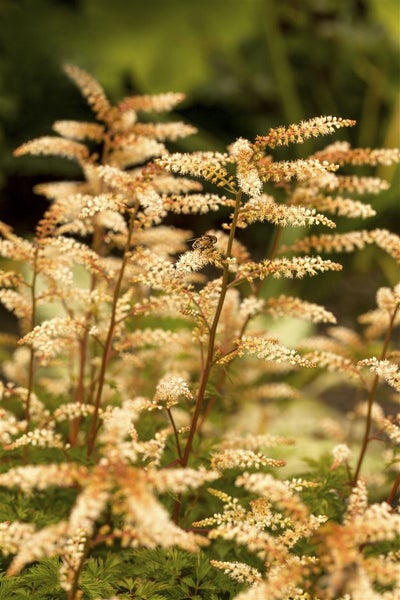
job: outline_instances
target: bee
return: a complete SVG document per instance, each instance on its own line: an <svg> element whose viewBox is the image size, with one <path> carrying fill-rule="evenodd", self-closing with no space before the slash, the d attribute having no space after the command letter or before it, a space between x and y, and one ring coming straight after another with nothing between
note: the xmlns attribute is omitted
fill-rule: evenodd
<svg viewBox="0 0 400 600"><path fill-rule="evenodd" d="M194 238L193 241L192 248L196 250L207 250L213 248L213 247L217 241L217 237L213 235L207 234L204 235L200 237L196 238ZM188 241L192 241L193 240L188 240Z"/></svg>

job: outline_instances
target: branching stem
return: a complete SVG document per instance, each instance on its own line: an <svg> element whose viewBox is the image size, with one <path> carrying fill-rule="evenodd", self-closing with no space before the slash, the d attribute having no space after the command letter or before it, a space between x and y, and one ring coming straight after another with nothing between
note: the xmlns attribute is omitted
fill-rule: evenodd
<svg viewBox="0 0 400 600"><path fill-rule="evenodd" d="M368 404L365 428L360 454L352 483L353 488L357 483L370 439L370 435L372 427L372 410L375 399L376 391L380 377L376 375L373 380L368 394L367 403ZM388 349L395 319L400 306L400 304L397 304L391 316L388 328L386 334L380 358L380 360L385 360Z"/></svg>
<svg viewBox="0 0 400 600"><path fill-rule="evenodd" d="M112 344L116 322L116 317L117 305L122 285L125 270L128 260L136 213L138 209L138 207L131 214L128 233L121 266L115 286L113 296L110 320L100 368L96 394L94 402L94 410L90 429L88 437L87 448L87 455L90 457L93 451L98 428L99 413L103 391L107 367L111 352Z"/></svg>
<svg viewBox="0 0 400 600"><path fill-rule="evenodd" d="M33 385L35 366L35 357L34 348L31 346L28 370L27 394L26 398L25 409L26 433L28 433L30 429L31 419L31 401L33 390ZM36 293L37 271L37 264L39 252L39 245L36 244L33 260L33 273L31 287L31 297L32 309L30 327L31 332L34 329L36 321Z"/></svg>
<svg viewBox="0 0 400 600"><path fill-rule="evenodd" d="M195 408L192 419L188 437L180 463L183 468L187 466L192 449L195 435L197 431L206 391L213 363L216 335L218 325L222 311L228 287L229 277L229 265L224 263L222 278L221 290L218 302L210 329L208 343L207 353L204 366L201 373ZM232 249L240 206L241 204L242 193L240 190L236 195L235 205L225 257L230 258L232 254ZM179 498L175 503L174 512L174 520L178 523L180 504Z"/></svg>

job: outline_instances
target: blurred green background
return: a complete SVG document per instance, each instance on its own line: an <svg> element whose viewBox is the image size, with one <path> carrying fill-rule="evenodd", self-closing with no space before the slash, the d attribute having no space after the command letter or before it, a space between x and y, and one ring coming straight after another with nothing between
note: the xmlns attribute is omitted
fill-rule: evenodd
<svg viewBox="0 0 400 600"><path fill-rule="evenodd" d="M276 126L323 114L355 118L359 124L351 130L339 132L335 139L347 138L356 146L396 146L400 144L400 92L399 87L400 5L398 0L0 0L0 178L0 219L7 221L23 233L30 231L46 205L31 193L32 184L75 174L71 163L44 159L13 159L12 150L27 139L51 133L51 123L57 119L87 119L90 115L76 88L62 73L61 64L70 62L86 69L97 78L113 101L132 94L183 91L188 97L175 116L198 126L201 133L182 142L181 149L222 149L238 136L252 137ZM380 213L368 227L382 226L400 232L399 168L379 168L377 174L392 181L392 188L372 202ZM358 273L370 273L379 279L379 273L388 270L390 279L395 276L383 257L374 258L366 251L358 259ZM363 294L357 281L351 285L354 294ZM288 149L301 155L313 147ZM332 141L332 137L318 140L319 147ZM256 229L253 236L254 241L265 235Z"/></svg>

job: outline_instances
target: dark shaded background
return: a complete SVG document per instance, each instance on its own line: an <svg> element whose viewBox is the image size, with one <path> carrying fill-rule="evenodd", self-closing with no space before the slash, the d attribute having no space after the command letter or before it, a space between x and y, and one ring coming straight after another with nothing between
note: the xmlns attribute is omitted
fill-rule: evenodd
<svg viewBox="0 0 400 600"><path fill-rule="evenodd" d="M90 115L79 93L61 71L61 64L71 61L96 76L114 102L129 94L183 91L188 96L176 115L197 126L200 134L182 142L181 149L222 149L239 135L251 138L273 126L290 123L321 114L329 114L357 119L358 125L353 130L339 132L335 139L349 139L355 146L399 146L400 101L399 72L400 7L396 0L0 0L0 178L0 219L12 224L20 234L31 233L46 204L30 190L35 183L79 175L69 162L46 158L13 159L12 150L26 139L51 134L51 123L57 119L88 119ZM314 287L311 296L314 301L337 304L343 298L340 310L345 316L371 304L370 287L398 277L388 256L368 248L353 258L343 258L352 268L352 274L340 280L325 278L323 284ZM371 201L379 212L367 227L387 227L400 233L399 168L380 168L376 174L392 181L392 189ZM250 243L255 254L263 252L268 229L263 226L252 229ZM285 154L298 152L300 156L331 141L323 138L314 146L291 148ZM190 226L202 230L211 224L204 221ZM359 227L360 223L343 223L343 228ZM306 287L299 292L307 298Z"/></svg>

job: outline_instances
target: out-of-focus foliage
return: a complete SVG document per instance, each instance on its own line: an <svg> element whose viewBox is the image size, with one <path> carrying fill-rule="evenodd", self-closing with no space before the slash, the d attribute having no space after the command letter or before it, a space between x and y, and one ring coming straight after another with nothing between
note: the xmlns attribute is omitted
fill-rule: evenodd
<svg viewBox="0 0 400 600"><path fill-rule="evenodd" d="M0 30L3 59L0 74L2 85L0 108L10 143L51 123L53 115L48 113L57 93L73 113L78 108L60 75L60 63L67 61L80 64L98 77L113 97L132 91L157 93L168 88L188 93L188 107L198 107L208 129L216 134L212 117L213 109L228 142L236 134L252 134L272 124L297 120L321 113L341 114L358 120L359 144L382 143L398 91L398 45L396 33L397 1L359 0L228 0L180 0L114 1L110 4L107 0L3 0L0 9ZM58 85L54 92L54 78Z"/></svg>
<svg viewBox="0 0 400 600"><path fill-rule="evenodd" d="M399 68L399 6L397 0L211 0L130 0L3 0L0 4L0 177L3 187L0 197L0 218L28 231L43 211L43 205L31 195L32 185L52 171L56 178L71 174L72 166L51 162L48 158L33 162L28 158L18 161L12 158L12 150L23 141L49 131L52 122L58 118L84 119L89 116L79 93L72 89L61 72L61 63L68 62L80 65L101 81L111 99L137 93L155 93L167 90L186 92L188 100L179 111L185 120L198 126L201 133L181 143L180 149L207 148L221 149L240 135L250 138L268 131L269 127L294 122L319 114L330 114L357 119L357 127L347 134L354 146L399 146L400 115ZM379 198L379 215L373 226L396 228L399 204L399 169L381 166L377 175L391 181L391 189ZM362 270L371 269L370 259L364 254L358 266ZM306 155L312 149L306 145L300 151ZM253 238L262 245L256 230ZM12 213L17 204L19 208L18 216ZM380 264L377 272L386 268Z"/></svg>

